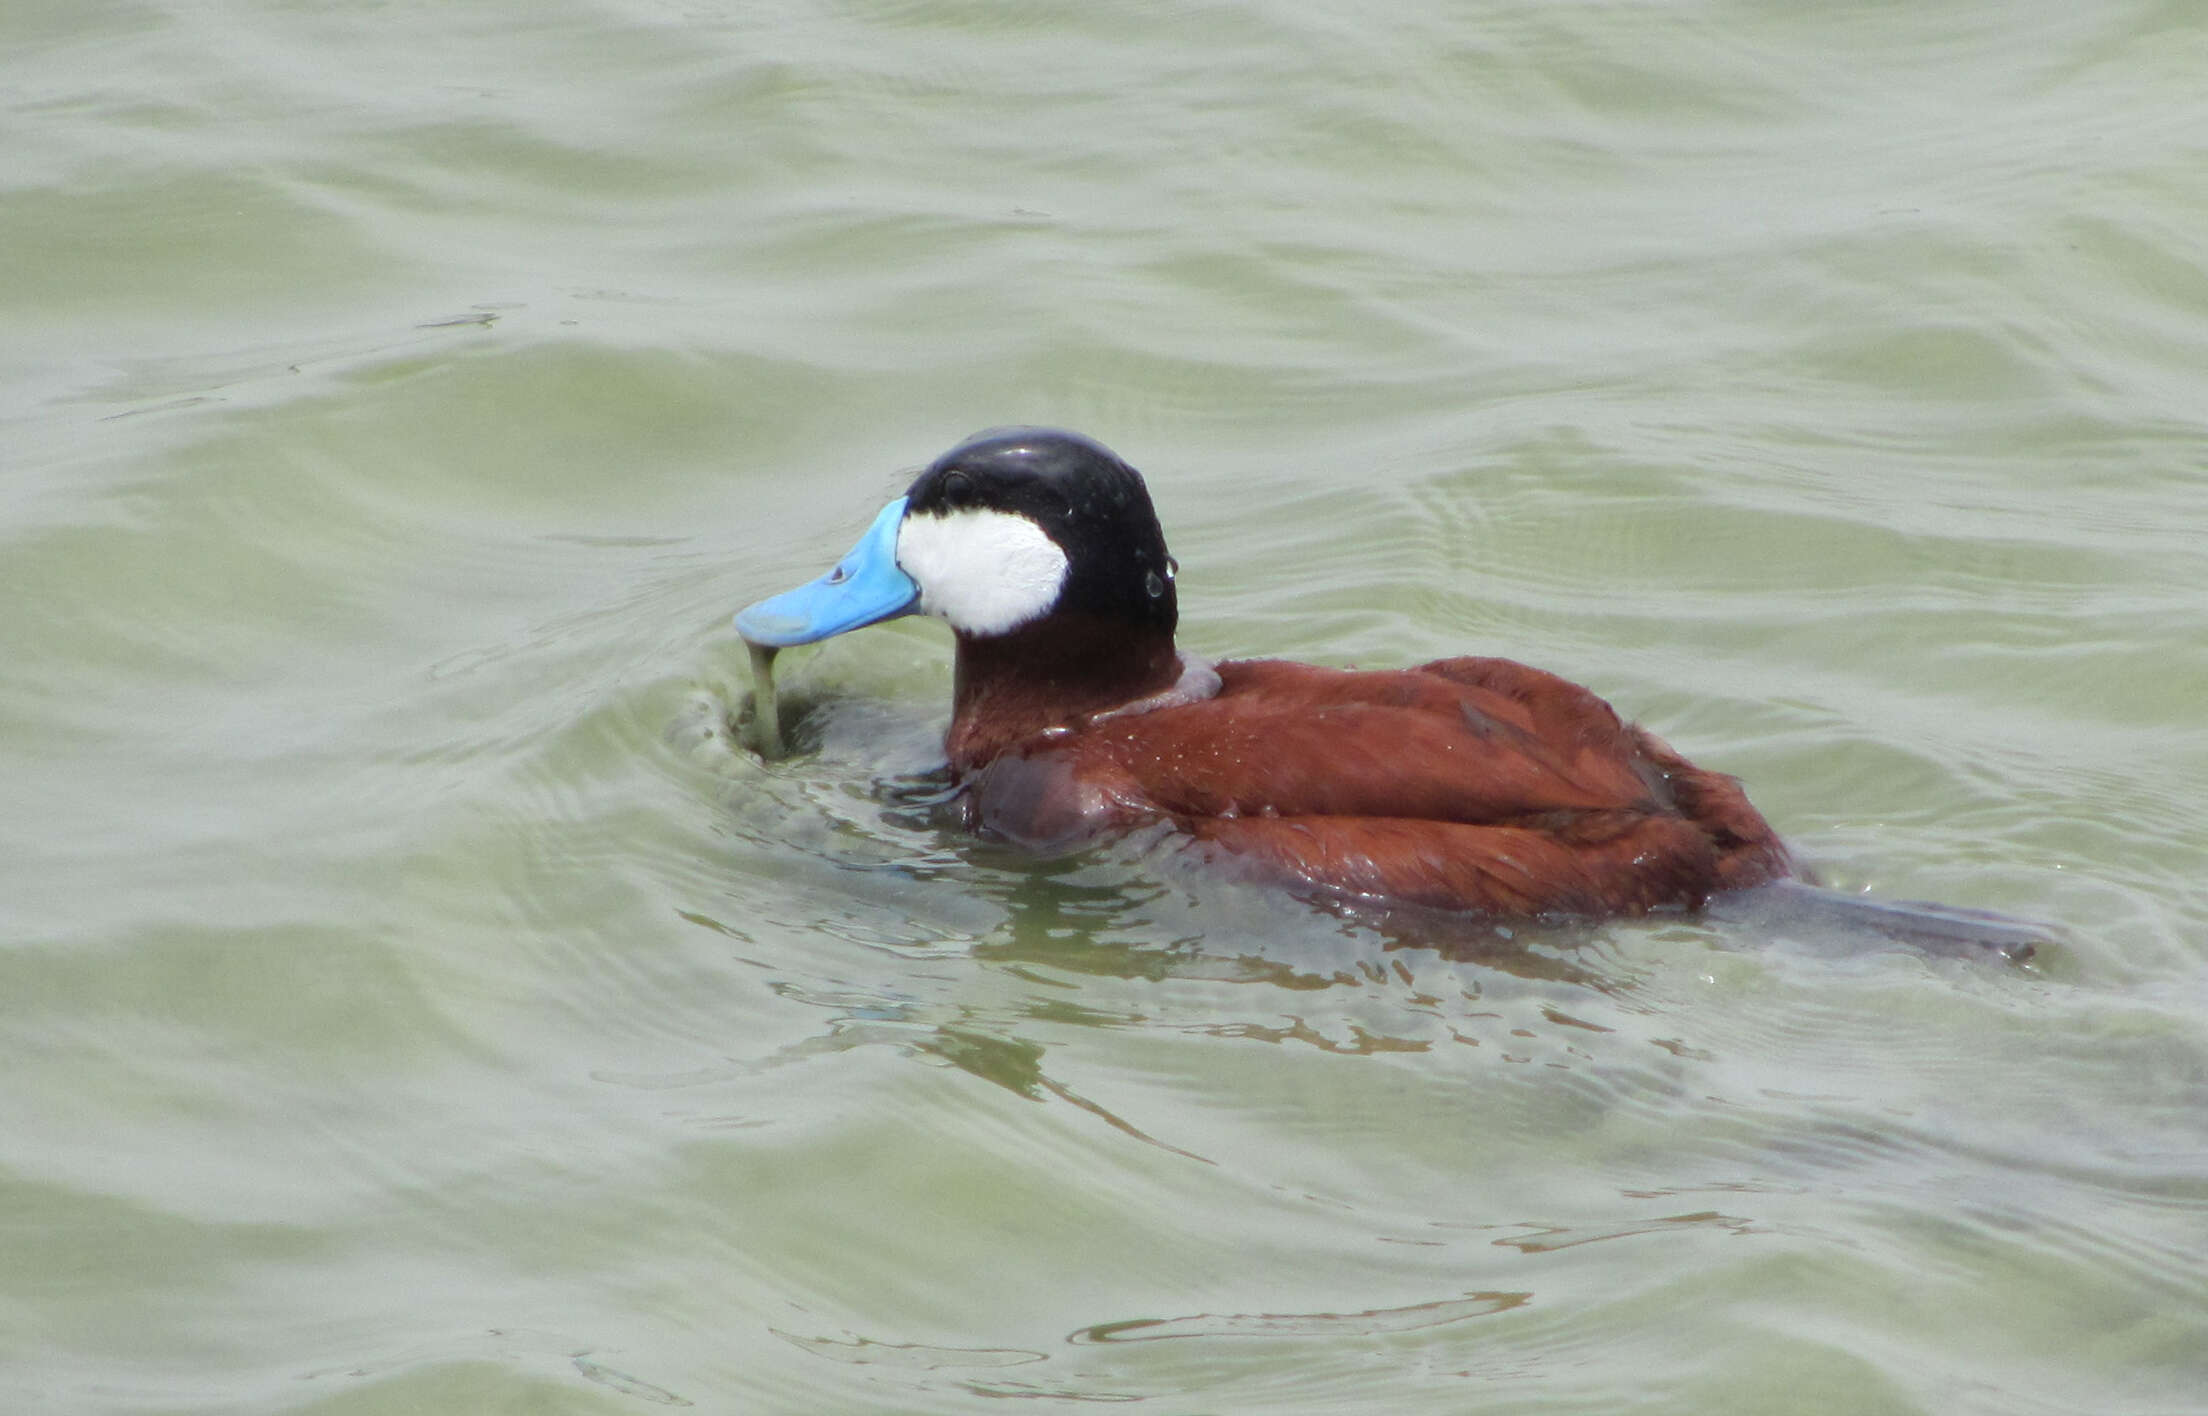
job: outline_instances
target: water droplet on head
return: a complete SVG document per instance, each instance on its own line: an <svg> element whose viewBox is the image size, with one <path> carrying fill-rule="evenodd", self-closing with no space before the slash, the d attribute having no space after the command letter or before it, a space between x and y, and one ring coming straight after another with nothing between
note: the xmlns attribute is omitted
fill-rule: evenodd
<svg viewBox="0 0 2208 1416"><path fill-rule="evenodd" d="M1150 598L1158 598L1164 593L1165 583L1155 570L1145 572L1145 588Z"/></svg>

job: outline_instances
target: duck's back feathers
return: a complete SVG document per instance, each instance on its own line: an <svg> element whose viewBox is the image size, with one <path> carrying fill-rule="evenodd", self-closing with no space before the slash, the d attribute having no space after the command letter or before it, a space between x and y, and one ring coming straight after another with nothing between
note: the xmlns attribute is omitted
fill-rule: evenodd
<svg viewBox="0 0 2208 1416"><path fill-rule="evenodd" d="M1032 739L974 774L971 808L976 825L1030 845L1056 848L1149 819L1172 819L1209 853L1326 892L1496 914L1634 912L1698 904L1714 889L1756 883L1787 871L1785 850L1730 779L1694 768L1583 687L1509 660L1459 657L1404 671L1352 672L1272 660L1221 663L1219 694L1201 702L1093 721Z"/></svg>

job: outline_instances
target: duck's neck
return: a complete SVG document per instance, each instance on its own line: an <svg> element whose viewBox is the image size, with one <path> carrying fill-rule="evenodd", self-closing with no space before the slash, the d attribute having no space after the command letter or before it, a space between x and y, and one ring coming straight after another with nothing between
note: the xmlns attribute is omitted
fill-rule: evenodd
<svg viewBox="0 0 2208 1416"><path fill-rule="evenodd" d="M1132 627L1124 622L1061 613L1004 635L983 638L959 635L955 660L953 715L945 746L954 772L962 775L986 764L1014 744L1051 728L1167 691L1179 681L1184 670L1170 631Z"/></svg>

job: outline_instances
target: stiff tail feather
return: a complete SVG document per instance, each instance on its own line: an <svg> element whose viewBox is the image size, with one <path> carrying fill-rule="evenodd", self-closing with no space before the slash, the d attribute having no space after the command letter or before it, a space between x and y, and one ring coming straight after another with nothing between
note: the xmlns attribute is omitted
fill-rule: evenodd
<svg viewBox="0 0 2208 1416"><path fill-rule="evenodd" d="M1724 922L1759 929L1803 928L1837 930L1852 936L1875 935L1936 955L1977 958L1995 957L2014 964L2028 961L2040 946L2057 943L2062 935L2054 926L1999 913L1927 902L1884 899L1824 888L1796 880L1785 879L1711 898L1705 913Z"/></svg>

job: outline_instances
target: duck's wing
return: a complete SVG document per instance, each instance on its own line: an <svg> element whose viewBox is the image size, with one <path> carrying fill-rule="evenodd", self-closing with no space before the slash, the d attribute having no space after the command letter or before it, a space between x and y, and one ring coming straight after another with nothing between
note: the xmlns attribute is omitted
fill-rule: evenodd
<svg viewBox="0 0 2208 1416"><path fill-rule="evenodd" d="M1787 870L1784 848L1732 779L1696 768L1584 687L1509 660L1464 658L1396 672L1354 673L1263 661L1220 665L1226 688L1211 702L1099 726L1078 774L1107 799L1173 817L1212 854L1329 892L1501 914L1630 912L1699 902L1713 890L1766 880Z"/></svg>
<svg viewBox="0 0 2208 1416"><path fill-rule="evenodd" d="M1709 895L1717 869L1716 853L1705 834L1677 818L1614 813L1580 817L1565 831L1382 817L1198 818L1184 823L1199 850L1223 868L1333 897L1502 916L1638 914L1661 908L1697 906Z"/></svg>
<svg viewBox="0 0 2208 1416"><path fill-rule="evenodd" d="M1503 660L1451 659L1417 669L1360 673L1269 660L1220 664L1224 688L1215 698L1183 708L1100 722L1082 735L1080 754L1132 778L1145 798L1173 814L1198 817L1266 815L1392 817L1477 824L1533 824L1556 813L1666 810L1665 766L1644 754L1643 739L1594 693L1557 677Z"/></svg>

